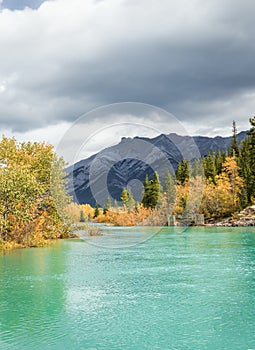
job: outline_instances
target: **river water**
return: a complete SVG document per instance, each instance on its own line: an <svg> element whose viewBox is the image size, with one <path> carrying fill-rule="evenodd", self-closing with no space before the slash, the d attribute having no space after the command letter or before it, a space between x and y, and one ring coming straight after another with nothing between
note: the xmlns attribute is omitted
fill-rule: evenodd
<svg viewBox="0 0 255 350"><path fill-rule="evenodd" d="M181 232L172 228L165 228L156 233L149 228L107 228L105 236L82 240L64 240L45 248L16 250L0 256L0 349L39 349L134 350L153 349L232 350L246 350L255 349L255 228L190 228Z"/></svg>

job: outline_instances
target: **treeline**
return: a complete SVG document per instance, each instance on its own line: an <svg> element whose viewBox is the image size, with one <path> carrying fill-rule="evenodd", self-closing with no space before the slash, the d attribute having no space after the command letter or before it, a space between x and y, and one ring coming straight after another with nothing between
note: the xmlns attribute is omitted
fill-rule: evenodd
<svg viewBox="0 0 255 350"><path fill-rule="evenodd" d="M66 193L66 184L63 159L57 157L52 146L44 143L18 142L14 139L3 137L0 143L0 247L25 246L36 246L44 244L47 240L69 236L71 223L67 218L71 218L73 222L82 222L86 221L107 222L114 225L166 225L168 214L185 215L191 215L195 213L205 214L206 219L217 219L237 213L241 209L254 202L255 196L255 117L250 119L251 126L245 140L238 144L236 126L233 122L233 133L230 147L227 152L209 152L206 156L191 162L184 159L180 162L174 174L167 171L161 180L156 172L151 178L145 176L143 196L140 202L136 202L131 191L124 188L119 202L108 197L103 208L72 204Z"/></svg>
<svg viewBox="0 0 255 350"><path fill-rule="evenodd" d="M35 142L35 143L28 142L18 143L14 138L10 139L4 136L0 142L0 247L6 248L16 246L36 246L44 244L48 240L68 236L70 227L67 223L64 211L69 202L69 198L66 194L64 177L66 176L63 170L65 164L63 159L57 157L53 150L53 146Z"/></svg>
<svg viewBox="0 0 255 350"><path fill-rule="evenodd" d="M176 172L172 174L167 170L164 177L161 182L156 172L150 180L147 175L144 182L144 188L143 197L140 203L135 202L132 192L124 188L121 197L121 207L117 204L116 199L113 204L109 197L104 207L100 210L97 205L94 211L93 220L100 222L108 222L115 225L137 225L141 224L162 225L166 225L168 214L183 215L191 215L195 213L199 213L204 214L206 219L213 219L221 218L232 215L248 205L252 204L255 198L255 117L250 119L251 127L245 140L239 144L237 138L236 124L233 121L233 133L230 148L226 151L210 152L201 159L197 159L192 162L183 159L178 165Z"/></svg>
<svg viewBox="0 0 255 350"><path fill-rule="evenodd" d="M236 200L239 204L239 210L254 202L255 192L255 117L250 119L251 126L244 141L239 144L237 138L236 122L233 122L233 131L231 145L227 152L219 151L215 154L214 152L209 152L206 157L202 157L202 161L195 160L192 166L190 162L183 160L178 165L176 173L176 179L179 184L183 184L193 177L197 177L199 175L206 179L206 185L216 185L220 183L220 180L228 180L223 177L227 175L230 184L232 195L236 192L238 193Z"/></svg>

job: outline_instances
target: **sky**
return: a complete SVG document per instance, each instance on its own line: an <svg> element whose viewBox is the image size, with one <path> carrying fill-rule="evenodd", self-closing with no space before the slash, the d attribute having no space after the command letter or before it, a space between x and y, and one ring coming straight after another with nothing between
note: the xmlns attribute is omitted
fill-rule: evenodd
<svg viewBox="0 0 255 350"><path fill-rule="evenodd" d="M238 131L249 129L248 119L255 114L255 0L249 0L81 0L0 0L0 134L14 136L19 140L44 140L56 146L81 115L87 127L83 138L88 138L90 133L95 134L103 128L109 129L109 134L99 141L100 145L91 145L84 153L85 157L105 146L116 142L120 137L119 130L109 126L132 121L134 127L121 128L122 136L152 136L160 132L168 133L176 131L170 122L174 117L177 124L182 124L187 134L211 136L231 134L232 121L236 120ZM151 105L153 112L146 115L132 107L128 114L123 101ZM118 113L105 113L94 115L95 108L119 103ZM159 108L167 112L159 113ZM146 128L136 126L146 124Z"/></svg>

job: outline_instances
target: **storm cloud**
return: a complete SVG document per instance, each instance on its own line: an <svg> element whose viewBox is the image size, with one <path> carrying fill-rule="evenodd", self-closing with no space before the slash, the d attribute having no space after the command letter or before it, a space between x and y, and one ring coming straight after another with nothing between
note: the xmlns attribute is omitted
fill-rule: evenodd
<svg viewBox="0 0 255 350"><path fill-rule="evenodd" d="M147 103L163 108L172 113L189 128L202 134L224 134L224 129L235 119L240 130L247 128L248 120L254 113L255 101L255 28L254 20L255 4L254 0L216 0L212 1L194 0L120 0L97 1L89 0L46 0L36 9L26 7L22 10L16 10L12 7L6 8L3 1L0 16L0 128L21 132L67 122L72 122L80 115L96 107L112 103L129 101Z"/></svg>

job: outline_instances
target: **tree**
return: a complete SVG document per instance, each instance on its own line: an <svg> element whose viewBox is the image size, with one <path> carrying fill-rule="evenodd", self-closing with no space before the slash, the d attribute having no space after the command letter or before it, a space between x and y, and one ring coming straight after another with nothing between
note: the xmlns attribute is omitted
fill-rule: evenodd
<svg viewBox="0 0 255 350"><path fill-rule="evenodd" d="M176 172L176 178L178 182L182 184L187 180L189 179L190 174L190 170L188 162L184 159L181 159L183 160L179 163L178 164Z"/></svg>
<svg viewBox="0 0 255 350"><path fill-rule="evenodd" d="M94 213L94 209L88 204L84 204L80 205L76 203L72 202L66 206L65 211L65 212L69 219L72 223L75 223L80 221L80 218L87 220L90 216L90 218L93 217ZM83 213L83 214L81 213L82 211Z"/></svg>
<svg viewBox="0 0 255 350"><path fill-rule="evenodd" d="M149 208L150 206L150 191L151 181L150 183L148 175L147 173L144 181L144 190L142 200L141 202L145 208Z"/></svg>
<svg viewBox="0 0 255 350"><path fill-rule="evenodd" d="M229 180L225 173L220 175L216 175L214 183L211 179L207 179L206 184L204 191L201 207L202 212L208 217L222 217L230 214L231 212L230 205L231 207L231 188Z"/></svg>
<svg viewBox="0 0 255 350"><path fill-rule="evenodd" d="M215 178L217 171L216 172L215 160L215 156L213 152L211 155L210 151L207 156L203 158L204 172L205 176L207 179L211 179L214 183L215 182Z"/></svg>
<svg viewBox="0 0 255 350"><path fill-rule="evenodd" d="M112 206L111 199L112 198L108 197L106 202L104 206L103 212L104 216Z"/></svg>
<svg viewBox="0 0 255 350"><path fill-rule="evenodd" d="M155 172L152 179L150 183L149 190L149 207L151 208L155 208L159 201L160 197L161 188L159 180L158 174L159 173Z"/></svg>
<svg viewBox="0 0 255 350"><path fill-rule="evenodd" d="M237 130L235 121L233 121L232 128L232 132L231 145L228 154L231 157L238 157L239 153L239 148L237 138Z"/></svg>
<svg viewBox="0 0 255 350"><path fill-rule="evenodd" d="M142 205L143 204L145 208L155 208L159 201L160 200L161 188L159 179L158 174L159 173L155 172L151 181L149 181L147 175L144 184L144 193L142 201Z"/></svg>
<svg viewBox="0 0 255 350"><path fill-rule="evenodd" d="M127 208L129 212L133 210L136 204L136 203L133 197L131 190L129 191L128 192L128 199L126 203Z"/></svg>
<svg viewBox="0 0 255 350"><path fill-rule="evenodd" d="M245 140L241 144L239 154L237 161L240 168L239 172L244 181L244 185L242 197L241 196L243 205L249 204L254 201L255 193L255 117L250 118L250 122L251 126L250 130L247 132L247 136Z"/></svg>
<svg viewBox="0 0 255 350"><path fill-rule="evenodd" d="M128 193L126 189L127 188L123 188L121 196L121 199L120 197L123 206L125 206L128 200Z"/></svg>
<svg viewBox="0 0 255 350"><path fill-rule="evenodd" d="M216 174L219 175L222 171L222 165L225 160L226 156L224 151L220 152L222 151L218 150L215 157L215 162Z"/></svg>
<svg viewBox="0 0 255 350"><path fill-rule="evenodd" d="M251 126L251 127L248 133L247 132L248 138L248 142L249 164L249 174L248 199L250 203L254 198L255 194L255 117L249 119Z"/></svg>
<svg viewBox="0 0 255 350"><path fill-rule="evenodd" d="M226 174L228 177L230 183L231 189L232 198L232 202L231 204L233 209L239 209L240 207L240 196L242 192L243 184L243 180L239 175L239 166L237 165L235 157L227 157L224 163L223 164L223 170L222 174Z"/></svg>
<svg viewBox="0 0 255 350"><path fill-rule="evenodd" d="M97 218L98 217L100 213L99 210L98 203L96 203L94 211L94 215L93 218Z"/></svg>
<svg viewBox="0 0 255 350"><path fill-rule="evenodd" d="M239 157L238 159L238 163L240 167L240 176L243 178L244 184L242 192L241 199L242 207L244 207L251 202L251 199L253 191L254 186L251 180L251 177L252 171L250 167L251 164L249 144L249 137L247 137L241 144Z"/></svg>
<svg viewBox="0 0 255 350"><path fill-rule="evenodd" d="M62 237L68 233L69 229L66 223L67 216L64 211L65 206L70 202L70 198L66 193L66 175L63 169L65 165L63 159L57 157L53 150L53 146L35 142L35 143L28 142L18 143L14 138L9 139L4 136L0 142L0 233L0 240L7 242L14 242L24 245L35 245L42 244L46 239Z"/></svg>

